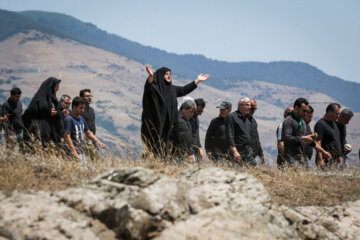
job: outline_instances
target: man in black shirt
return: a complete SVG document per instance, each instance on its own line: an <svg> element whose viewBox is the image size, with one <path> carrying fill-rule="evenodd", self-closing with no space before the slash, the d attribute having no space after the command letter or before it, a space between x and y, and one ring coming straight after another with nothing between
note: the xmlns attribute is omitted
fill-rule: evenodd
<svg viewBox="0 0 360 240"><path fill-rule="evenodd" d="M338 119L337 122L336 121L340 134L341 149L342 153L343 161L344 166L346 164L347 154L351 152L353 150L350 148L345 148L346 143L347 145L346 137L347 133L346 132L346 126L350 121L353 116L353 112L350 109L346 108L342 110Z"/></svg>
<svg viewBox="0 0 360 240"><path fill-rule="evenodd" d="M317 137L313 134L307 134L307 127L305 122L303 119L306 113L308 106L308 101L304 98L298 98L294 103L294 111L290 115L283 123L282 128L282 139L284 142L284 153L286 162L291 166L300 165L305 166L307 157L305 150L308 145L315 146L314 138Z"/></svg>
<svg viewBox="0 0 360 240"><path fill-rule="evenodd" d="M278 154L277 159L277 166L279 167L283 167L285 163L284 142L282 139L282 133L283 121L278 127L276 131L277 141ZM286 119L293 111L294 109L291 105L284 110L284 119Z"/></svg>
<svg viewBox="0 0 360 240"><path fill-rule="evenodd" d="M209 159L215 162L221 159L226 159L228 155L229 150L229 146L227 143L225 132L225 118L231 113L232 105L230 102L225 101L216 107L220 109L220 113L218 117L213 119L210 124L206 133L205 142L205 149Z"/></svg>
<svg viewBox="0 0 360 240"><path fill-rule="evenodd" d="M79 96L84 98L86 102L85 111L81 114L85 119L88 125L89 129L95 136L96 132L95 117L94 109L90 106L92 99L91 89L84 89L80 91Z"/></svg>
<svg viewBox="0 0 360 240"><path fill-rule="evenodd" d="M180 107L178 114L178 121L175 122L174 131L173 130L174 155L178 160L182 161L185 155L190 162L194 162L194 151L192 143L192 132L191 125L189 121L193 114L196 106L195 102L190 99L183 102Z"/></svg>
<svg viewBox="0 0 360 240"><path fill-rule="evenodd" d="M340 114L340 105L337 103L330 103L326 109L326 113L323 118L318 121L315 126L314 130L317 134L317 141L326 151L331 152L332 158L327 158L323 156L324 155L317 150L316 161L317 165L322 168L326 165L331 165L337 163L341 165L342 163L341 151L340 134L339 130L337 126L336 121Z"/></svg>
<svg viewBox="0 0 360 240"><path fill-rule="evenodd" d="M261 160L261 164L265 164L265 160L263 152L259 138L258 129L257 130L258 125L257 122L253 116L255 112L257 109L257 103L255 99L250 99L251 108L250 108L249 112L248 117L251 123L251 142L250 144L253 150L253 155L255 160L256 156L259 156Z"/></svg>
<svg viewBox="0 0 360 240"><path fill-rule="evenodd" d="M254 166L256 166L256 162L253 156L253 151L250 144L251 142L251 123L247 116L251 107L250 103L250 99L246 97L241 97L238 103L238 110L228 115L226 119L226 136L230 149L231 155L236 163L247 164Z"/></svg>
<svg viewBox="0 0 360 240"><path fill-rule="evenodd" d="M196 108L193 115L189 120L192 130L192 143L193 145L195 158L201 160L202 162L205 158L200 141L199 130L199 121L198 117L202 114L206 104L205 103L204 99L200 98L194 100L196 105Z"/></svg>
<svg viewBox="0 0 360 240"><path fill-rule="evenodd" d="M23 130L23 124L22 117L23 111L22 104L20 100L22 91L18 88L13 88L10 92L10 97L7 101L3 103L2 108L2 115L4 116L8 116L8 120L4 122L4 127L6 139L9 142L21 141L22 140Z"/></svg>

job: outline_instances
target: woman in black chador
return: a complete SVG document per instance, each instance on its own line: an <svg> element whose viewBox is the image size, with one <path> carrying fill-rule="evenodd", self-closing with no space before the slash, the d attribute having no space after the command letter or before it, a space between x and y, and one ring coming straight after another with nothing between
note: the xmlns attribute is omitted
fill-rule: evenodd
<svg viewBox="0 0 360 240"><path fill-rule="evenodd" d="M59 87L61 80L53 77L50 77L42 83L40 87L32 99L22 118L24 123L25 128L24 135L24 141L31 141L31 134L35 136L37 139L41 139L43 146L47 145L51 141L59 145L61 136L60 136L62 127L60 105L56 97L56 93L59 89Z"/></svg>
<svg viewBox="0 0 360 240"><path fill-rule="evenodd" d="M177 118L177 98L185 95L193 91L199 83L208 79L211 76L207 74L206 75L200 74L196 80L182 87L172 85L171 70L165 67L159 68L154 74L149 67L145 67L148 73L148 77L144 87L142 121L141 132L142 140L147 150L157 155L165 155L167 152L167 143L169 142L172 129Z"/></svg>

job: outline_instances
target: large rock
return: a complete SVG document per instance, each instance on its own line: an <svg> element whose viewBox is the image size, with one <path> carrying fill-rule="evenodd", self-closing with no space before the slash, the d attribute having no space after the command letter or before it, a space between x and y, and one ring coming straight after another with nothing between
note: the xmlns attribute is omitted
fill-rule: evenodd
<svg viewBox="0 0 360 240"><path fill-rule="evenodd" d="M188 169L174 178L158 175L149 169L141 168L123 168L112 170L99 176L83 186L58 192L52 195L43 192L35 193L14 193L10 198L0 194L0 237L15 239L70 239L147 239L151 238L166 239L321 239L353 239L360 235L360 202L331 208L317 207L299 207L294 209L274 204L263 185L250 175L218 168Z"/></svg>

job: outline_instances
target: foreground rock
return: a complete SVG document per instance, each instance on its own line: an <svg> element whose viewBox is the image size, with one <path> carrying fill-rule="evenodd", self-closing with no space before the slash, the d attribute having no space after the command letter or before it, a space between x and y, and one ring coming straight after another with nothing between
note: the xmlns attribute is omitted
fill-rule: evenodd
<svg viewBox="0 0 360 240"><path fill-rule="evenodd" d="M147 239L151 238L164 239L308 239L356 239L360 234L360 201L346 205L329 208L314 207L290 208L273 204L263 185L250 175L216 168L188 170L174 178L154 174L151 170L142 168L121 168L109 172L98 177L84 186L65 190L52 195L48 193L15 193L9 198L0 195L0 237L12 239L87 239Z"/></svg>

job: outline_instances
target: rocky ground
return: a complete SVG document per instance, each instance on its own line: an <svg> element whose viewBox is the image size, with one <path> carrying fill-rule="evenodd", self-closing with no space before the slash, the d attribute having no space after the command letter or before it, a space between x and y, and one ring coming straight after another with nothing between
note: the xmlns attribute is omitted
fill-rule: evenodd
<svg viewBox="0 0 360 240"><path fill-rule="evenodd" d="M275 204L262 184L251 175L218 168L188 169L174 178L156 174L151 170L144 168L121 168L112 170L81 186L54 193L38 192L21 193L15 191L10 197L0 194L0 239L360 239L360 201L346 203L332 207L298 207L292 208Z"/></svg>

